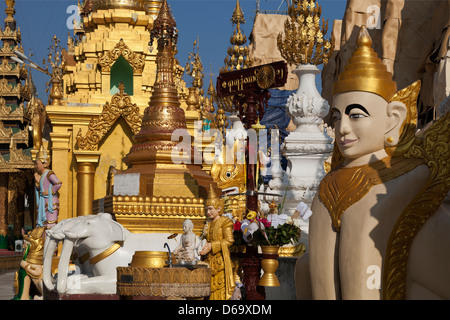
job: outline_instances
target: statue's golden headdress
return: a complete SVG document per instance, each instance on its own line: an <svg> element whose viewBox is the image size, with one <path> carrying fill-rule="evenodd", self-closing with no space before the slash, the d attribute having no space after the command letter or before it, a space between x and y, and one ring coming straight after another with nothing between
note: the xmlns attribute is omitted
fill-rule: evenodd
<svg viewBox="0 0 450 320"><path fill-rule="evenodd" d="M205 202L205 204L208 208L208 206L212 206L216 209L219 207L221 207L221 212L223 212L224 204L224 199L218 198L215 192L212 184L211 184L209 189L208 196Z"/></svg>
<svg viewBox="0 0 450 320"><path fill-rule="evenodd" d="M340 93L355 91L362 91L374 93L382 97L389 102L396 92L397 88L396 84L392 79L392 74L388 71L372 48L372 40L365 26L362 26L360 32L357 42L357 48L353 53L343 71L339 76L337 81L333 84L333 95Z"/></svg>
<svg viewBox="0 0 450 320"><path fill-rule="evenodd" d="M43 145L41 144L39 151L36 155L36 160L40 160L41 162L47 166L50 164L50 157L47 152Z"/></svg>

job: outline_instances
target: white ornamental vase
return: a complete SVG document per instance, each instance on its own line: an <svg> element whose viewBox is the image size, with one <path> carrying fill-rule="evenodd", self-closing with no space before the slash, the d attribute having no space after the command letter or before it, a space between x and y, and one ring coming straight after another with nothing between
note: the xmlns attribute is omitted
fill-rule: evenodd
<svg viewBox="0 0 450 320"><path fill-rule="evenodd" d="M299 78L299 87L296 93L290 96L287 103L288 111L294 123L297 127L295 131L291 132L285 140L285 149L284 154L289 161L289 167L286 173L289 175L289 184L291 199L287 199L289 203L287 210L293 211L300 200L310 205L320 182L325 174L324 167L324 163L332 151L333 147L331 138L318 127L322 124L323 119L328 113L330 108L328 102L322 98L316 87L315 82L316 75L321 71L314 65L308 64L299 66L293 71Z"/></svg>
<svg viewBox="0 0 450 320"><path fill-rule="evenodd" d="M315 125L320 125L323 119L328 113L330 108L328 102L322 98L316 87L315 82L316 75L320 73L320 71L315 65L308 64L304 65L300 65L295 69L292 72L298 76L299 80L299 87L296 93L290 96L287 102L288 111L294 123L298 128L302 125L310 125L313 129L319 128Z"/></svg>

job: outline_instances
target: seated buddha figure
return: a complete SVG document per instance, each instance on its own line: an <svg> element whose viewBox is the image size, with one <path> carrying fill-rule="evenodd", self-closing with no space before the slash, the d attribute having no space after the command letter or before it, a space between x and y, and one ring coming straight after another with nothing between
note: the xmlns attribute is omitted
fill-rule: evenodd
<svg viewBox="0 0 450 320"><path fill-rule="evenodd" d="M449 165L449 114L445 115L424 132L416 135L416 102L420 86L419 80L399 92L391 75L371 47L372 41L367 30L363 25L357 41L357 48L333 86L333 102L330 111L335 130L335 146L331 170L322 180L311 208L312 212L309 228L309 253L296 267L296 280L297 292L309 288L312 299L450 299L450 212L447 199L450 186ZM306 284L305 275L309 277Z"/></svg>

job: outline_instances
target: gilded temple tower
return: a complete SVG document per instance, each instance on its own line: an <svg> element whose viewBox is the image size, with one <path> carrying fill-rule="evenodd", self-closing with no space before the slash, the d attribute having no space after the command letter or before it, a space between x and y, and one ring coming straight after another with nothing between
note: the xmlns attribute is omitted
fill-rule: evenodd
<svg viewBox="0 0 450 320"><path fill-rule="evenodd" d="M185 112L180 106L175 80L174 70L175 60L174 54L178 33L175 23L166 0L164 0L160 12L152 27L150 44L152 48L156 41L157 53L156 59L157 73L153 92L148 106L145 110L140 131L134 138L135 142L124 160L130 168L126 171L115 175L114 180L114 194L110 200L112 204L108 211L112 212L116 216L117 221L133 232L156 232L167 233L181 231L183 221L188 218L194 223L194 229L198 234L203 227L205 217L204 208L204 200L207 196L207 192L211 184L215 186L216 193L220 195L220 190L206 172L202 170L202 162L195 163L194 159L197 152L190 141L173 141L172 137L175 130L183 132L191 138L187 129ZM134 190L128 182L136 186Z"/></svg>
<svg viewBox="0 0 450 320"><path fill-rule="evenodd" d="M20 231L24 224L24 215L25 211L24 202L25 195L33 195L31 182L33 165L30 151L33 145L33 140L29 130L33 115L33 107L27 102L31 100L33 84L27 70L11 59L16 50L24 53L21 44L21 32L14 17L15 13L15 0L6 0L5 18L3 29L0 29L0 39L2 44L0 50L0 249L7 248L8 223L14 225L14 237L18 239L21 235ZM32 206L33 200L32 196L28 201Z"/></svg>
<svg viewBox="0 0 450 320"><path fill-rule="evenodd" d="M153 93L156 76L156 60L157 50L149 48L150 34L155 19L162 4L161 0L146 1L134 0L85 0L81 5L82 24L74 29L75 37L68 40L68 50L63 52L63 96L61 104L47 106L47 113L53 128L51 135L52 146L51 150L52 158L57 159L52 168L63 183L60 199L61 205L60 219L93 213L93 200L104 199L109 193L108 180L112 167L118 170L126 170L127 166L122 159L126 156L133 144L133 136L139 133L143 114ZM173 80L181 108L186 109L185 99L187 90L182 78L183 68L176 64L174 68Z"/></svg>

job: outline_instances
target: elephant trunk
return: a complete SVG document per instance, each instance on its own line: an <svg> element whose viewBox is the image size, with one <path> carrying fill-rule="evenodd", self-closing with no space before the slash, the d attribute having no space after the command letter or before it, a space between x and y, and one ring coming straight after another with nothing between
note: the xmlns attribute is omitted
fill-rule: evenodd
<svg viewBox="0 0 450 320"><path fill-rule="evenodd" d="M67 238L64 240L63 247L61 253L60 260L58 266L57 292L61 293L65 293L67 290L67 286L68 270L70 258L74 244L74 240L72 239Z"/></svg>
<svg viewBox="0 0 450 320"><path fill-rule="evenodd" d="M45 285L48 290L52 290L54 289L54 285L52 279L51 271L52 265L53 255L55 251L57 245L59 241L55 240L52 236L47 235L46 239L46 243L44 247L43 264L43 280Z"/></svg>

